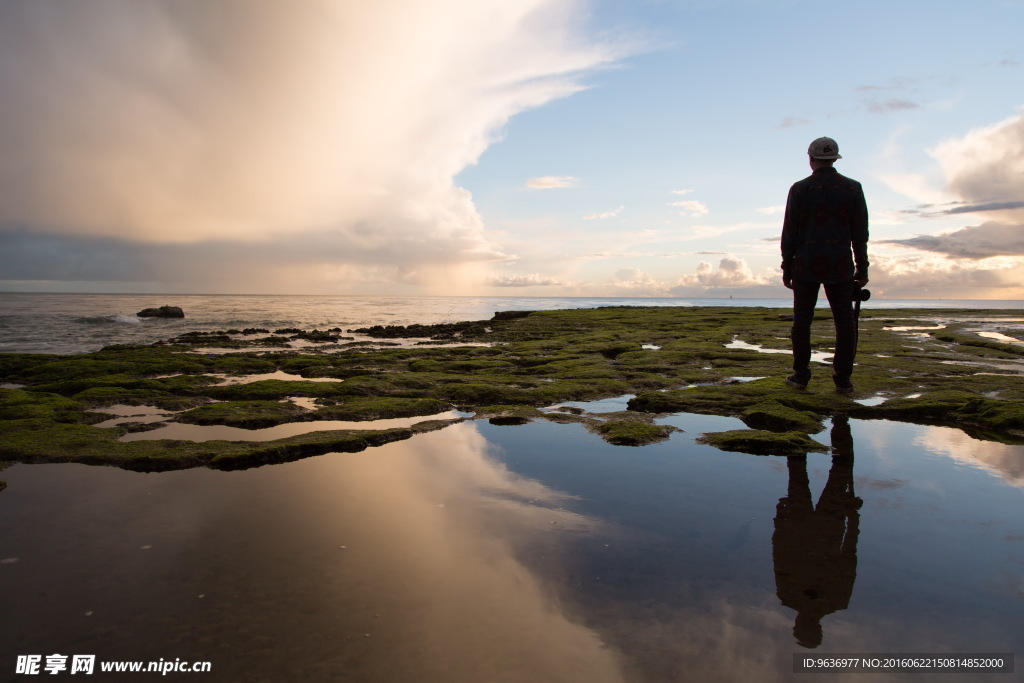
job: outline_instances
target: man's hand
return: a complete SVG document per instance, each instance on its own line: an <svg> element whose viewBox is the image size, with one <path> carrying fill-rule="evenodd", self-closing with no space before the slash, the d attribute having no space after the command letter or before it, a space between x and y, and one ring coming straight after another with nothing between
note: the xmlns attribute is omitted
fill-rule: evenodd
<svg viewBox="0 0 1024 683"><path fill-rule="evenodd" d="M869 277L865 274L863 275L855 276L854 281L857 285L859 287L863 288L869 281Z"/></svg>
<svg viewBox="0 0 1024 683"><path fill-rule="evenodd" d="M783 275L783 283L786 288L793 289L793 284L792 277L787 275Z"/></svg>

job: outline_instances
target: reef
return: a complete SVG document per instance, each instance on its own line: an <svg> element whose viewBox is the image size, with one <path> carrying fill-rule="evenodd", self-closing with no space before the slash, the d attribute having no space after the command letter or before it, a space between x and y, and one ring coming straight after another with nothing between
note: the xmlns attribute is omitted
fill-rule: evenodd
<svg viewBox="0 0 1024 683"><path fill-rule="evenodd" d="M116 346L80 355L0 354L0 383L20 385L18 389L0 389L0 461L104 463L143 471L190 467L241 468L336 451L360 450L468 418L432 418L451 409L497 424L513 425L536 420L575 423L613 444L637 446L669 438L675 429L657 423L661 416L683 412L739 417L751 429L703 435L701 441L723 449L786 455L820 449L812 437L832 415L954 426L977 438L1024 444L1024 347L981 336L966 320L983 317L1009 332L1020 311L927 309L904 310L862 309L854 394L836 394L827 364L814 363L814 376L806 391L787 387L790 312L786 309L714 307L610 307L562 311L500 312L487 321L312 331L255 329L186 334L148 346ZM150 406L170 412L170 422L255 429L290 422L329 420L367 421L367 429L321 431L271 442L154 440L122 440L123 436L148 426L128 423L98 429L94 425L111 417L98 411L114 405ZM811 339L816 351L827 353L833 342L831 317L826 309L816 314ZM628 409L599 413L560 404L629 396ZM375 430L371 421L390 417L425 418L411 427ZM356 341L342 333L389 340L431 340L431 346ZM283 372L293 378L225 383L225 378ZM283 340L301 340L303 348L273 348ZM201 353L214 346L220 353Z"/></svg>
<svg viewBox="0 0 1024 683"><path fill-rule="evenodd" d="M163 305L158 308L147 308L137 313L137 317L150 317L173 318L185 318L184 310L176 306Z"/></svg>

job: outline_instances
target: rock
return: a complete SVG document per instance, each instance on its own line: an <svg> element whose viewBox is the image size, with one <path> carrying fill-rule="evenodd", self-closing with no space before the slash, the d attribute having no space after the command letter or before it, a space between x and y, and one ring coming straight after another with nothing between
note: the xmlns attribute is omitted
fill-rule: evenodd
<svg viewBox="0 0 1024 683"><path fill-rule="evenodd" d="M535 311L531 311L512 310L510 311L496 311L490 321L504 321L527 317L529 315Z"/></svg>
<svg viewBox="0 0 1024 683"><path fill-rule="evenodd" d="M150 317L173 318L184 318L185 314L180 307L164 305L158 308L147 308L137 313L137 317Z"/></svg>

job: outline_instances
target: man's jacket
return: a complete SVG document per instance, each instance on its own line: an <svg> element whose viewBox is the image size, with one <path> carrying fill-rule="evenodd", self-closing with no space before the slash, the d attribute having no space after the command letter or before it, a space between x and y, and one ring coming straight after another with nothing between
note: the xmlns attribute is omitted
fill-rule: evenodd
<svg viewBox="0 0 1024 683"><path fill-rule="evenodd" d="M867 275L868 263L867 253L868 227L867 208L861 184L840 174L832 167L816 169L812 175L794 184L791 188L788 196L781 242L783 274L795 280L832 284L849 281L856 276Z"/></svg>

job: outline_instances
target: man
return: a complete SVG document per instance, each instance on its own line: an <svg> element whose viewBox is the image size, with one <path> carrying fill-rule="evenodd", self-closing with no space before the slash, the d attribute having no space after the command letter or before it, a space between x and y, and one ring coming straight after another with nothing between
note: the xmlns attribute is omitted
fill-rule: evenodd
<svg viewBox="0 0 1024 683"><path fill-rule="evenodd" d="M810 330L820 287L824 285L835 325L836 341L833 363L833 380L839 393L851 393L854 389L851 379L855 352L856 334L852 303L860 288L868 283L868 261L867 255L868 221L866 204L861 184L838 173L832 166L840 157L837 143L832 138L822 137L811 142L808 152L812 175L792 185L788 196L781 241L783 284L794 292L792 335L793 373L786 380L787 385L804 390L810 380Z"/></svg>

